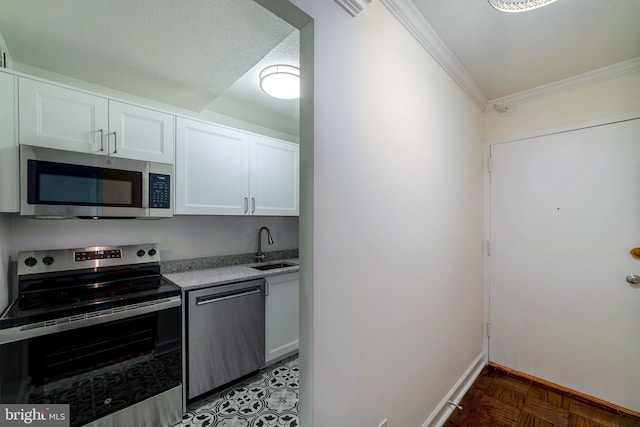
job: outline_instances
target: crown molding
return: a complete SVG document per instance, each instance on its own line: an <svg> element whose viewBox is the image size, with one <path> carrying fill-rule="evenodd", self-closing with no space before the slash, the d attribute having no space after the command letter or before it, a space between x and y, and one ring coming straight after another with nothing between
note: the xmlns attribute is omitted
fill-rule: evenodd
<svg viewBox="0 0 640 427"><path fill-rule="evenodd" d="M484 111L489 101L487 97L444 43L410 0L380 0L387 8L430 54L472 100Z"/></svg>
<svg viewBox="0 0 640 427"><path fill-rule="evenodd" d="M487 104L487 111L494 108L498 110L516 104L526 102L531 100L563 91L573 88L589 85L620 77L629 74L640 72L640 57L632 59L598 69L534 88L491 100Z"/></svg>
<svg viewBox="0 0 640 427"><path fill-rule="evenodd" d="M344 10L348 12L352 16L354 17L366 7L372 0L335 0L338 4L342 6Z"/></svg>

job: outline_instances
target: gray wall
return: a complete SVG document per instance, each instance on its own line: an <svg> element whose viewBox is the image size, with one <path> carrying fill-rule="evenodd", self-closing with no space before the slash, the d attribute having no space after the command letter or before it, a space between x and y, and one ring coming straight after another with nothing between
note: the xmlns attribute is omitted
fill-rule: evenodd
<svg viewBox="0 0 640 427"><path fill-rule="evenodd" d="M118 245L142 243L158 243L161 250L161 258L166 260L247 253L255 252L257 248L257 231L263 224L271 229L275 244L269 245L263 240L263 250L298 249L298 217L233 217L211 216L178 216L171 218L156 220L45 220L22 218L15 214L0 214L0 310L6 307L8 299L7 267L10 255L15 261L18 251L29 250L84 247L102 245Z"/></svg>
<svg viewBox="0 0 640 427"><path fill-rule="evenodd" d="M268 246L263 241L263 250L298 249L298 217L177 216L172 218L156 220L50 220L28 219L13 215L11 219L11 253L14 258L18 251L27 250L84 247L88 246L145 243L158 243L161 249L161 257L165 260L255 252L257 248L257 231L263 225L270 227L275 243Z"/></svg>

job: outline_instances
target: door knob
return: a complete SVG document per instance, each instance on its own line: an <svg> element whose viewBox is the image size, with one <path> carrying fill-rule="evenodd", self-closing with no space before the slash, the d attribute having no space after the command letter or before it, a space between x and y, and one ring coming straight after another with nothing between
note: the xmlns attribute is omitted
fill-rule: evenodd
<svg viewBox="0 0 640 427"><path fill-rule="evenodd" d="M633 274L631 274L626 276L626 281L631 284L636 284L640 283L640 276Z"/></svg>

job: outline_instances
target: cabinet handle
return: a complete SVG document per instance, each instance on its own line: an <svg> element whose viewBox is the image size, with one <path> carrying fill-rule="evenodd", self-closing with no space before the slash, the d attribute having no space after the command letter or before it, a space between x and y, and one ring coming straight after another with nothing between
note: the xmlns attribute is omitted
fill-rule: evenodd
<svg viewBox="0 0 640 427"><path fill-rule="evenodd" d="M114 137L114 152L109 154L116 154L117 152L117 135L115 131L112 133Z"/></svg>
<svg viewBox="0 0 640 427"><path fill-rule="evenodd" d="M246 196L244 199L244 213L247 214L248 212L248 199Z"/></svg>
<svg viewBox="0 0 640 427"><path fill-rule="evenodd" d="M255 213L256 206L255 199L256 198L252 197L252 212L251 212L252 214Z"/></svg>
<svg viewBox="0 0 640 427"><path fill-rule="evenodd" d="M100 139L101 147L99 151L102 152L104 151L103 140L104 140L103 135L104 137L103 129L99 129L98 132L100 132Z"/></svg>
<svg viewBox="0 0 640 427"><path fill-rule="evenodd" d="M269 281L267 280L265 280L265 297L269 295Z"/></svg>

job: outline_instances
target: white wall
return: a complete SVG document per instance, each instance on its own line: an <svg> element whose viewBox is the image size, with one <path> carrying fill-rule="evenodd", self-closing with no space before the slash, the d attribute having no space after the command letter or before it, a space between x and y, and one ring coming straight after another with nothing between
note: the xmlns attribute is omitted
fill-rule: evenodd
<svg viewBox="0 0 640 427"><path fill-rule="evenodd" d="M531 132L567 125L599 118L618 115L630 112L640 111L640 71L613 79L569 89L530 100L510 107L510 111L502 114L495 111L486 112L484 123L484 139L488 141L520 135Z"/></svg>
<svg viewBox="0 0 640 427"><path fill-rule="evenodd" d="M161 250L161 258L165 260L248 253L257 251L257 234L260 227L264 225L270 228L274 241L274 245L268 245L263 240L263 250L298 249L298 217L261 217L183 216L157 220L47 220L22 218L16 215L11 215L11 254L15 260L18 251L27 250L84 247L100 245L118 245L142 243L158 243ZM3 238L0 242L0 255L3 254L3 244L6 252L9 247ZM3 230L0 222L0 237ZM4 256L10 255L4 251Z"/></svg>
<svg viewBox="0 0 640 427"><path fill-rule="evenodd" d="M302 352L313 351L313 365L301 369L312 369L312 383L302 382L302 395L313 395L313 415L303 414L313 418L313 427L375 427L386 417L390 426L420 426L482 350L482 113L379 1L374 1L353 19L333 1L292 0L314 19L314 96L313 231L303 230L303 236L313 235L313 340L302 348Z"/></svg>
<svg viewBox="0 0 640 427"><path fill-rule="evenodd" d="M10 215L8 214L0 213L0 314L8 306L9 298L9 281L8 272L10 252Z"/></svg>

